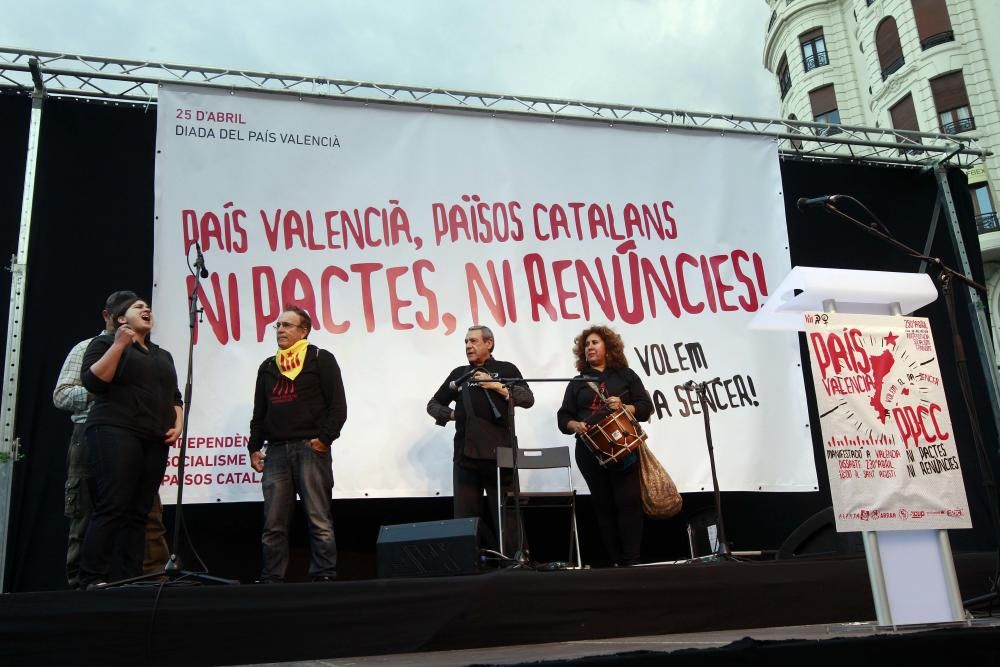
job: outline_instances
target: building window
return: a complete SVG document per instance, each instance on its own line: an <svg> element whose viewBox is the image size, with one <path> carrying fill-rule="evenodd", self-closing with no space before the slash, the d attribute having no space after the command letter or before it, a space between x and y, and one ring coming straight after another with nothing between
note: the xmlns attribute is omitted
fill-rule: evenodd
<svg viewBox="0 0 1000 667"><path fill-rule="evenodd" d="M803 57L804 71L808 72L818 67L828 65L829 62L822 29L815 29L799 36Z"/></svg>
<svg viewBox="0 0 1000 667"><path fill-rule="evenodd" d="M814 122L837 124L841 122L834 88L832 84L815 89L809 93ZM820 136L828 136L840 132L839 128L832 127L830 128L816 128L816 134Z"/></svg>
<svg viewBox="0 0 1000 667"><path fill-rule="evenodd" d="M871 6L873 3L874 5L875 0L866 0L866 6Z"/></svg>
<svg viewBox="0 0 1000 667"><path fill-rule="evenodd" d="M905 62L901 46L896 23L892 17L887 17L878 24L875 33L875 42L883 81L890 75L900 69Z"/></svg>
<svg viewBox="0 0 1000 667"><path fill-rule="evenodd" d="M776 21L776 12L772 12L769 21L767 28L767 32L771 32L770 31L773 27Z"/></svg>
<svg viewBox="0 0 1000 667"><path fill-rule="evenodd" d="M930 79L931 90L939 120L941 132L947 134L954 134L975 129L975 123L970 108L961 70Z"/></svg>
<svg viewBox="0 0 1000 667"><path fill-rule="evenodd" d="M911 0L922 51L941 44L954 41L954 34L950 21L945 0Z"/></svg>
<svg viewBox="0 0 1000 667"><path fill-rule="evenodd" d="M996 231L1000 231L1000 223L990 195L988 183L984 182L975 185L970 188L975 212L975 219L979 233L987 233Z"/></svg>
<svg viewBox="0 0 1000 667"><path fill-rule="evenodd" d="M789 68L788 67L787 58L784 54L779 63L777 71L777 75L781 92L781 99L783 100L791 87L791 81Z"/></svg>
<svg viewBox="0 0 1000 667"><path fill-rule="evenodd" d="M919 126L916 113L915 108L911 94L908 94L889 109L890 116L893 129L919 132ZM899 143L911 143L919 145L920 143L919 139L901 135L896 137ZM920 154L924 152L919 148L912 148L908 149L899 149L900 154Z"/></svg>

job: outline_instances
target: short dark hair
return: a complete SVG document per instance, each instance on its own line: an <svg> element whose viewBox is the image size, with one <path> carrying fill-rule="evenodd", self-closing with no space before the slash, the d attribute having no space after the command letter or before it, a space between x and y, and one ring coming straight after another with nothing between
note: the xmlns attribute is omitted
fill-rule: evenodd
<svg viewBox="0 0 1000 667"><path fill-rule="evenodd" d="M128 300L134 300L138 298L136 293L126 290L114 292L107 297L104 309L110 314L115 312L120 304Z"/></svg>
<svg viewBox="0 0 1000 667"><path fill-rule="evenodd" d="M311 332L312 326L312 321L310 315L302 308L295 304L286 304L284 307L282 312L293 312L299 316L306 331L306 337Z"/></svg>
<svg viewBox="0 0 1000 667"><path fill-rule="evenodd" d="M468 328L468 331L480 331L484 342L492 340L493 344L490 348L491 354L495 349L495 344L496 346L494 335L490 328L484 325L473 325Z"/></svg>

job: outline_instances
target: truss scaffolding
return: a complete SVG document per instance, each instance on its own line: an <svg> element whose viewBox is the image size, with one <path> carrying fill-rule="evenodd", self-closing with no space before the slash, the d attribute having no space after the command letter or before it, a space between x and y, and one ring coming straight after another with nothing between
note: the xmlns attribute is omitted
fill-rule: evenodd
<svg viewBox="0 0 1000 667"><path fill-rule="evenodd" d="M941 162L965 168L975 165L990 153L982 149L975 134L951 135L689 111L648 107L388 84L212 67L192 66L0 47L0 87L31 91L43 86L47 95L89 97L155 104L160 84L178 84L246 91L263 91L306 98L323 98L351 102L416 106L433 110L454 110L501 115L525 115L596 122L611 125L625 124L726 134L760 135L774 138L783 157L824 160L858 161L919 167Z"/></svg>

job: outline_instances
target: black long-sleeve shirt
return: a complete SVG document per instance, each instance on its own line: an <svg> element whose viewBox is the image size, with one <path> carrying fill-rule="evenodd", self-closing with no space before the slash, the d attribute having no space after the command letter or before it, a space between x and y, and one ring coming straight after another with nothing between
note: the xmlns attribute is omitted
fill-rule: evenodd
<svg viewBox="0 0 1000 667"><path fill-rule="evenodd" d="M313 345L308 345L302 369L294 381L283 376L278 369L274 356L265 359L258 370L248 448L251 453L260 450L266 441L270 443L316 438L329 445L339 437L347 418L347 405L341 371L334 355Z"/></svg>
<svg viewBox="0 0 1000 667"><path fill-rule="evenodd" d="M450 419L452 410L449 406L454 401L456 429L454 440L454 460L468 459L495 459L496 446L508 446L508 399L496 392L474 385L462 384L456 389L451 389L449 384L461 378L474 369L471 364L453 369L426 406L428 414L433 417L438 425L445 426ZM497 360L491 357L482 365L481 370L498 378L523 378L518 368L512 363ZM534 396L527 383L520 381L510 387L510 397L515 407L530 408L534 403Z"/></svg>
<svg viewBox="0 0 1000 667"><path fill-rule="evenodd" d="M182 406L182 399L177 384L177 376L171 354L150 341L146 341L147 350L135 343L126 347L119 360L112 380L106 383L89 370L104 355L114 342L115 334L102 334L91 340L84 353L81 369L81 380L84 386L94 397L94 403L87 417L86 426L105 425L128 429L149 437L163 437L176 423L175 406Z"/></svg>
<svg viewBox="0 0 1000 667"><path fill-rule="evenodd" d="M629 368L605 369L602 373L588 366L579 377L587 376L595 378L594 382L607 397L616 396L620 398L623 404L635 406L635 419L640 422L649 420L653 406L639 376ZM575 433L567 427L570 420L583 421L593 425L611 413L587 382L572 382L567 385L562 404L557 414L558 428L564 433L570 434Z"/></svg>

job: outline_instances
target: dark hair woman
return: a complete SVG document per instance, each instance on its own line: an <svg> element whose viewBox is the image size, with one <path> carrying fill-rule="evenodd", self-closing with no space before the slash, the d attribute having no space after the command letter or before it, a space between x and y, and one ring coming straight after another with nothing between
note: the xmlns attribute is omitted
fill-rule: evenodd
<svg viewBox="0 0 1000 667"><path fill-rule="evenodd" d="M96 397L86 423L88 451L95 484L95 506L82 546L80 562L80 587L85 588L104 582L141 575L142 571L145 523L164 474L169 448L180 436L182 424L182 401L177 385L177 375L171 355L148 339L153 325L151 308L145 300L134 297L121 301L110 315L114 332L97 336L89 345L83 357L82 383Z"/></svg>
<svg viewBox="0 0 1000 667"><path fill-rule="evenodd" d="M643 524L638 458L634 452L618 462L602 466L579 437L607 416L625 409L638 421L647 421L652 411L652 403L638 375L628 367L622 338L607 326L590 326L575 338L573 348L576 359L576 369L584 376L594 377L593 382L572 382L567 386L562 404L557 414L558 426L562 432L576 435L575 460L589 487L600 532L609 557L614 565L633 565L639 563ZM590 384L598 387L607 400L603 400Z"/></svg>

